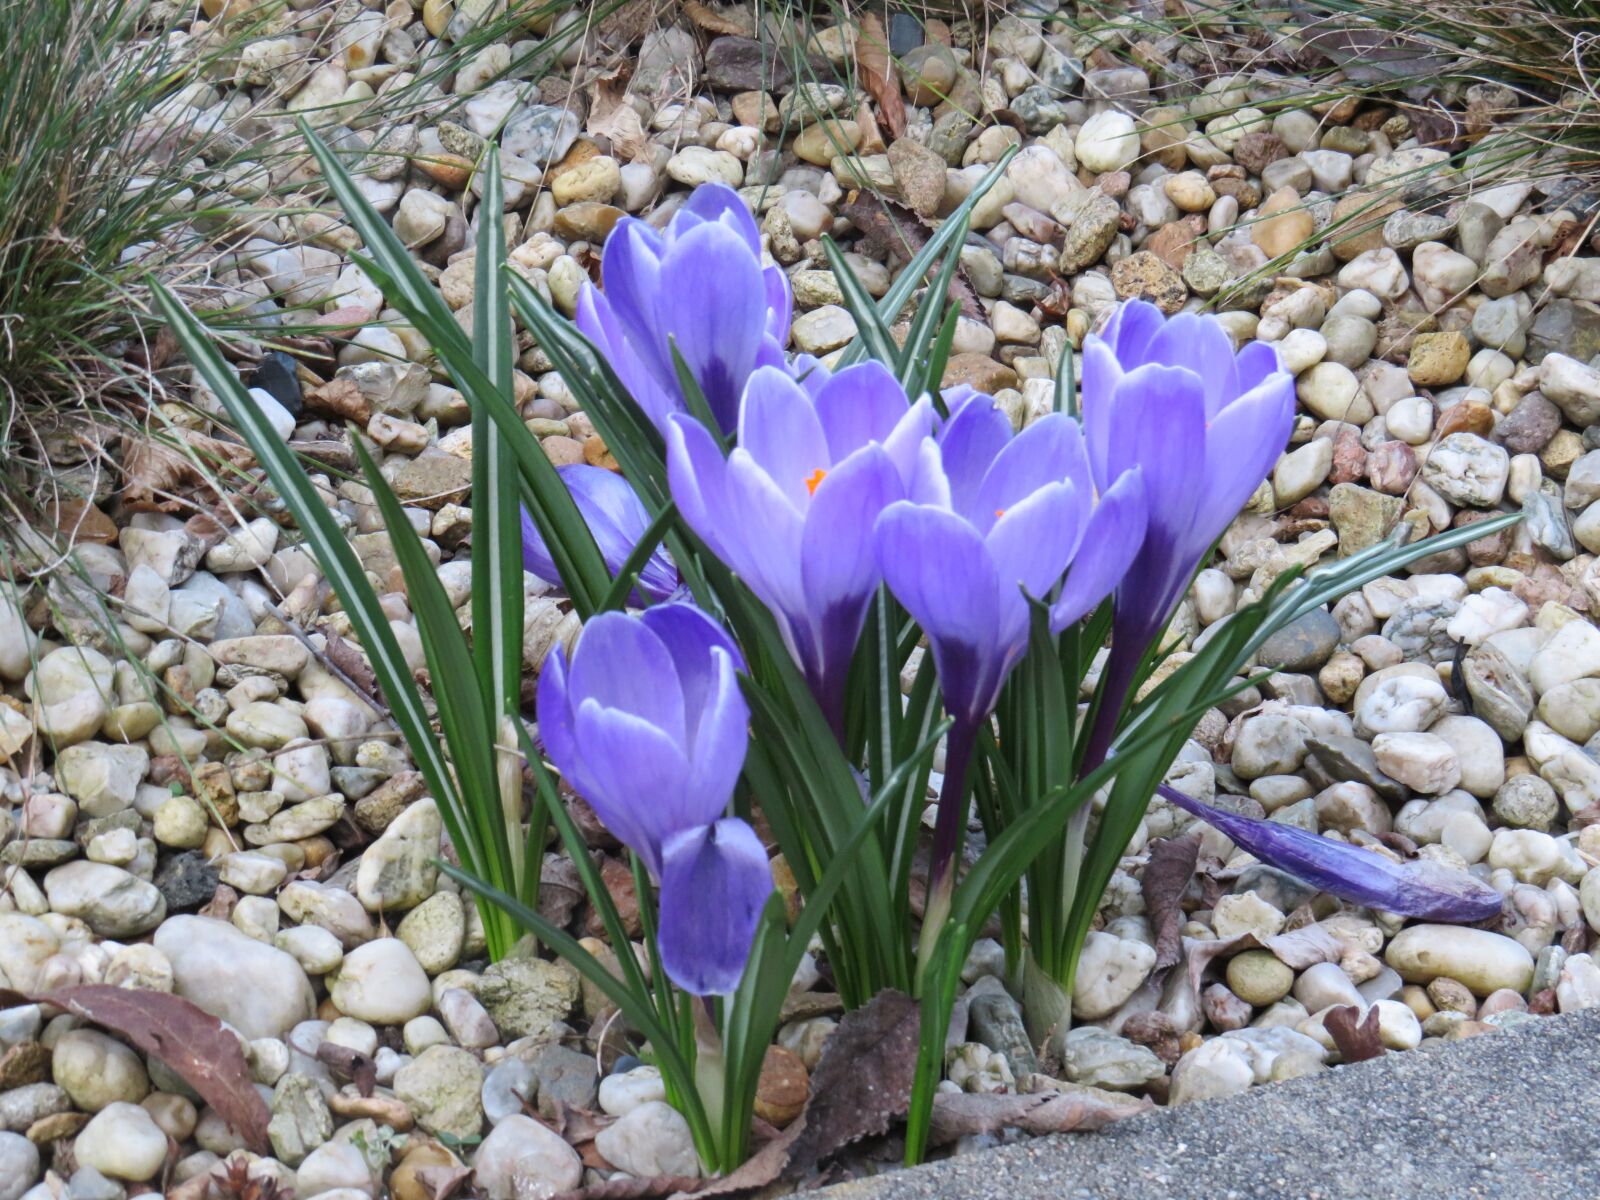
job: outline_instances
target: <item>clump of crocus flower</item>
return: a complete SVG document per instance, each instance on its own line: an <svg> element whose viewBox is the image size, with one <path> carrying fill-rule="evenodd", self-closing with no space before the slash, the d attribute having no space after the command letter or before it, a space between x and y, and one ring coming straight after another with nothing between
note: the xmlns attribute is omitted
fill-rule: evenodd
<svg viewBox="0 0 1600 1200"><path fill-rule="evenodd" d="M731 992L741 977L759 915L773 885L765 851L749 824L725 813L745 758L749 712L735 676L744 663L732 641L709 617L689 604L675 603L653 606L637 618L614 612L595 617L585 626L569 664L559 648L546 661L537 691L540 732L550 759L616 838L634 852L660 884L659 945L663 966L674 983L697 996Z"/></svg>
<svg viewBox="0 0 1600 1200"><path fill-rule="evenodd" d="M686 522L724 563L736 571L775 616L789 648L836 732L843 716L845 682L870 600L881 579L872 541L873 521L887 506L911 494L920 443L932 426L933 408L926 398L912 405L893 375L880 363L868 362L831 374L811 369L803 386L778 368L762 367L752 375L740 402L736 446L726 457L709 430L691 416L674 414L669 425L668 467L671 491Z"/></svg>
<svg viewBox="0 0 1600 1200"><path fill-rule="evenodd" d="M668 415L687 409L674 355L674 347L724 432L733 430L744 385L759 365L782 366L794 303L788 278L778 266L762 267L760 233L749 208L734 190L720 183L698 187L660 233L640 218L624 217L611 232L602 255L602 290L585 284L576 315L578 327L604 356L632 396L654 424L665 432Z"/></svg>
<svg viewBox="0 0 1600 1200"><path fill-rule="evenodd" d="M1047 598L1071 565L1067 589L1055 603L1062 626L1094 609L1117 583L1140 544L1145 524L1145 492L1137 464L1117 474L1098 499L1079 424L1064 413L1043 416L1014 437L1009 420L990 396L966 395L936 438L926 439L918 454L915 498L888 506L876 524L876 550L886 583L929 638L947 713L955 720L946 744L945 770L930 868L930 910L948 899L957 840L965 822L965 780L975 736L994 709L1004 682L1029 645L1029 598Z"/></svg>
<svg viewBox="0 0 1600 1200"><path fill-rule="evenodd" d="M1161 633L1214 544L1270 471L1288 441L1295 416L1295 385L1271 343L1253 342L1237 353L1221 323L1208 315L1182 314L1167 320L1153 304L1137 299L1120 305L1101 334L1088 336L1083 351L1082 417L1089 460L1096 485L1106 489L1133 467L1142 469L1149 518L1142 545L1115 590L1111 657L1106 667L1108 704L1103 702L1085 761L1092 766L1102 760L1115 730L1115 722L1147 647Z"/></svg>

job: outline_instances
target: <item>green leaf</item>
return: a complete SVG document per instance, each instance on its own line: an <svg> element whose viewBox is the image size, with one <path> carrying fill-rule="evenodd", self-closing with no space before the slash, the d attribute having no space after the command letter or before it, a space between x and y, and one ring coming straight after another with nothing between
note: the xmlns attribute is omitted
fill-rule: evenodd
<svg viewBox="0 0 1600 1200"><path fill-rule="evenodd" d="M598 548L563 481L513 408L509 392L500 390L478 364L471 343L436 288L429 282L391 228L368 202L343 164L302 119L299 124L308 146L352 226L362 238L367 254L351 255L430 344L474 411L485 411L499 427L534 498L530 514L545 541L567 591L581 615L589 615L610 581Z"/></svg>
<svg viewBox="0 0 1600 1200"><path fill-rule="evenodd" d="M956 242L958 234L964 238L966 226L977 204L1002 176L1006 167L1021 147L1013 145L1007 149L957 209L945 219L926 244L896 278L883 299L876 306L882 324L887 327L897 320L937 259ZM867 347L859 337L843 350L838 363L841 368L861 360L869 352Z"/></svg>
<svg viewBox="0 0 1600 1200"><path fill-rule="evenodd" d="M867 354L894 368L898 362L900 353L893 339L887 322L859 279L849 266L836 242L828 235L823 235L822 242L829 265L857 327L857 342L865 346Z"/></svg>
<svg viewBox="0 0 1600 1200"><path fill-rule="evenodd" d="M348 532L335 522L329 507L192 314L159 283L151 283L155 301L189 360L223 405L294 516L350 618L396 721L438 805L453 843L472 870L487 875L500 873L494 863L485 859L472 812L429 719L426 705L381 605L348 538ZM484 911L486 929L493 925L493 910ZM402 513L400 523L410 532Z"/></svg>

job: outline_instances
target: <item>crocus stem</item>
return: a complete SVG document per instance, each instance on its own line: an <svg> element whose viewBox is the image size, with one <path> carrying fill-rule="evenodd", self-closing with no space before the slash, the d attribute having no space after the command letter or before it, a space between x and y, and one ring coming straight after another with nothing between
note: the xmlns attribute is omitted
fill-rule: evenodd
<svg viewBox="0 0 1600 1200"><path fill-rule="evenodd" d="M954 860L966 820L966 776L976 736L976 727L967 722L957 721L946 735L943 782L941 786L930 860L928 887L919 946L918 977L922 976L937 942L939 932L949 911L954 883Z"/></svg>
<svg viewBox="0 0 1600 1200"><path fill-rule="evenodd" d="M1144 642L1130 637L1115 637L1106 665L1099 705L1079 770L1080 774L1092 771L1103 763L1109 752L1117 730L1124 704L1131 689L1141 658Z"/></svg>

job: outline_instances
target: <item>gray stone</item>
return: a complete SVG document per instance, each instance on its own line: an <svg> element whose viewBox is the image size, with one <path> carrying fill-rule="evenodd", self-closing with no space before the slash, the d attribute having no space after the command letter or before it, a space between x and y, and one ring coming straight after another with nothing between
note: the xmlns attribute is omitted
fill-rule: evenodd
<svg viewBox="0 0 1600 1200"><path fill-rule="evenodd" d="M1317 608L1270 635L1261 645L1258 654L1261 665L1268 669L1298 672L1312 671L1324 664L1337 646L1341 636L1339 624L1325 608Z"/></svg>

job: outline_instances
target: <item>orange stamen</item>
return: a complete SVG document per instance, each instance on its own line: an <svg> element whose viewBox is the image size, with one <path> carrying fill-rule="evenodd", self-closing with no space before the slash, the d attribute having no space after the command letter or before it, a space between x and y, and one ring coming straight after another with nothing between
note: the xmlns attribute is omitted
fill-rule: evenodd
<svg viewBox="0 0 1600 1200"><path fill-rule="evenodd" d="M993 512L996 518L1000 518L1004 516L1006 510L1002 509L997 509Z"/></svg>
<svg viewBox="0 0 1600 1200"><path fill-rule="evenodd" d="M808 494L814 495L820 484L827 475L827 471L822 468L817 468L805 481L808 490Z"/></svg>

